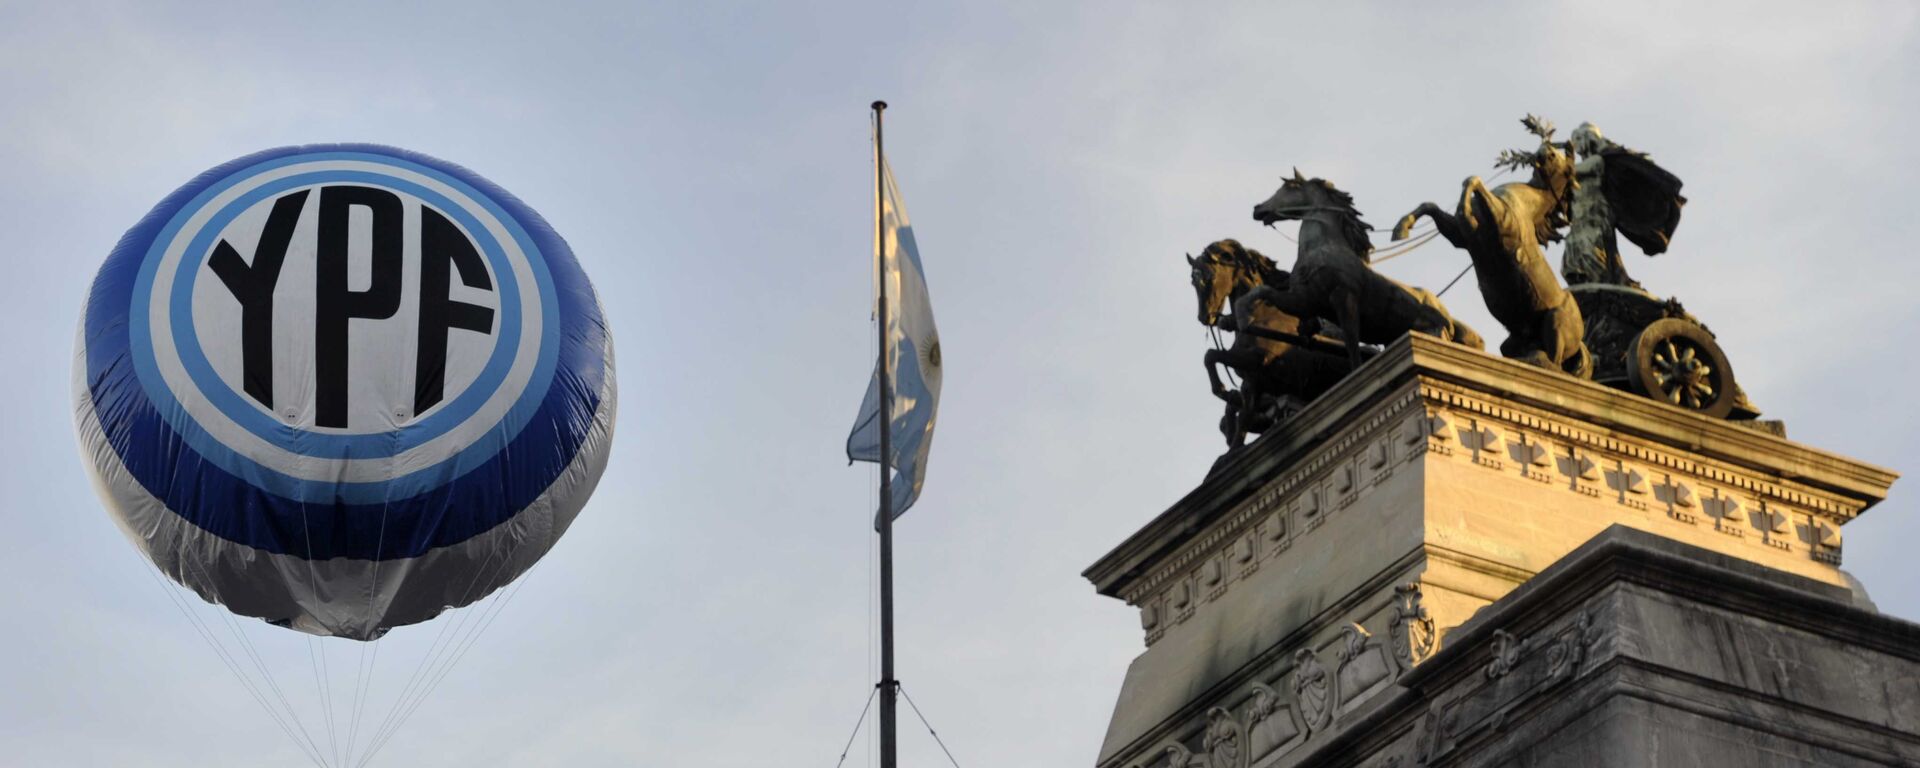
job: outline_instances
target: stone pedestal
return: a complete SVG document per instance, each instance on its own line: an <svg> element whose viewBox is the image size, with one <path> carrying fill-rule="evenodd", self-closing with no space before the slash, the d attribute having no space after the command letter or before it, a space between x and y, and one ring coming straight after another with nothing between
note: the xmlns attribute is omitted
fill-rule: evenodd
<svg viewBox="0 0 1920 768"><path fill-rule="evenodd" d="M1417 335L1401 340L1290 421L1251 446L1086 572L1100 591L1139 608L1147 649L1130 666L1098 760L1100 768L1246 768L1303 765L1563 765L1654 765L1891 764L1920 759L1920 629L1874 615L1839 569L1842 525L1885 496L1894 473L1753 430ZM1725 761L1707 746L1722 738L1783 758ZM1569 558L1558 581L1534 578L1591 540L1580 568ZM1834 747L1868 734L1875 746ZM1552 730L1515 728L1519 721L1552 724Z"/></svg>

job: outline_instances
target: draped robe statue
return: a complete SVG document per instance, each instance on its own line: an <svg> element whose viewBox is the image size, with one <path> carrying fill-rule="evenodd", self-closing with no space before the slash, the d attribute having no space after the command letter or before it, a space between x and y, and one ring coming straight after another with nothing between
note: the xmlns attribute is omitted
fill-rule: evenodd
<svg viewBox="0 0 1920 768"><path fill-rule="evenodd" d="M1584 123L1574 130L1570 143L1576 157L1571 221L1563 255L1562 274L1568 284L1601 283L1638 287L1638 283L1627 276L1619 251L1616 235L1624 235L1650 256L1665 252L1687 198L1679 194L1682 180L1652 162L1647 155L1621 146L1605 138L1594 124Z"/></svg>

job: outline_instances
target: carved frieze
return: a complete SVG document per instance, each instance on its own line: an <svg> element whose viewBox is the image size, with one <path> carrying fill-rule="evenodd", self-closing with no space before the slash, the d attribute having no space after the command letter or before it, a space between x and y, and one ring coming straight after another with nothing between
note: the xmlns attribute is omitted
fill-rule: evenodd
<svg viewBox="0 0 1920 768"><path fill-rule="evenodd" d="M1164 745L1162 752L1166 759L1166 768L1207 768L1204 759L1197 757L1183 745L1175 742Z"/></svg>
<svg viewBox="0 0 1920 768"><path fill-rule="evenodd" d="M1543 483L1552 482L1553 478L1546 470L1552 464L1549 447L1524 433L1520 433L1517 439L1510 442L1507 447L1508 456L1515 462L1521 476Z"/></svg>
<svg viewBox="0 0 1920 768"><path fill-rule="evenodd" d="M1294 657L1295 665L1292 684L1295 700L1309 734L1323 730L1331 724L1334 711L1333 688L1331 677L1310 647L1297 650Z"/></svg>
<svg viewBox="0 0 1920 768"><path fill-rule="evenodd" d="M1256 556L1255 534L1250 532L1245 535L1237 537L1229 555L1231 561L1239 570L1239 575L1243 578L1251 573L1259 565L1259 560Z"/></svg>
<svg viewBox="0 0 1920 768"><path fill-rule="evenodd" d="M1420 765L1438 762L1456 744L1505 727L1510 713L1520 704L1580 676L1582 667L1599 638L1598 622L1591 607L1579 611L1573 620L1525 637L1497 628L1487 642L1488 654L1483 682L1459 688L1460 694L1433 701L1415 752Z"/></svg>
<svg viewBox="0 0 1920 768"><path fill-rule="evenodd" d="M1338 699L1338 711L1344 714L1352 711L1369 698L1394 676L1395 666L1383 647L1360 624L1349 624L1342 628L1338 643L1339 648L1336 678L1336 695Z"/></svg>
<svg viewBox="0 0 1920 768"><path fill-rule="evenodd" d="M1631 467L1615 459L1613 468L1605 471L1606 484L1616 495L1616 501L1622 505L1639 510L1648 510L1646 498L1650 488L1647 476L1638 469Z"/></svg>
<svg viewBox="0 0 1920 768"><path fill-rule="evenodd" d="M1841 562L1841 530L1837 525L1817 518L1807 518L1800 526L1801 530L1800 535L1802 540L1806 542L1813 558L1837 565Z"/></svg>
<svg viewBox="0 0 1920 768"><path fill-rule="evenodd" d="M1421 721L1414 749L1414 765L1425 766L1433 763L1435 758L1453 747L1453 734L1458 729L1458 711L1442 706L1440 701L1436 700L1429 703L1429 709Z"/></svg>
<svg viewBox="0 0 1920 768"><path fill-rule="evenodd" d="M1511 672L1525 647L1525 641L1515 637L1505 630L1495 630L1491 643L1492 654L1485 671L1488 680L1497 680Z"/></svg>
<svg viewBox="0 0 1920 768"><path fill-rule="evenodd" d="M1402 669L1410 669L1431 654L1435 649L1437 639L1434 622L1421 601L1421 588L1418 582L1396 585L1392 613L1389 625L1389 636L1396 661Z"/></svg>
<svg viewBox="0 0 1920 768"><path fill-rule="evenodd" d="M1773 552L1806 550L1804 557L1835 564L1840 558L1839 523L1855 512L1832 498L1817 498L1757 475L1743 475L1707 465L1663 447L1520 410L1439 383L1422 381L1414 391L1376 407L1370 416L1350 422L1349 432L1328 439L1317 453L1299 460L1199 536L1186 541L1178 555L1161 558L1150 574L1134 582L1122 596L1137 605L1163 600L1156 616L1143 608L1142 628L1150 644L1250 576L1266 560L1281 556L1362 498L1401 463L1456 460L1440 446L1460 445L1460 458L1481 467L1511 470L1568 491L1571 497L1662 513L1673 525L1706 525ZM1390 657L1401 666L1413 663L1400 657L1404 642L1393 636Z"/></svg>
<svg viewBox="0 0 1920 768"><path fill-rule="evenodd" d="M1245 732L1229 711L1220 707L1211 707L1207 713L1208 724L1202 741L1206 756L1205 765L1209 768L1243 768L1247 765L1248 751Z"/></svg>
<svg viewBox="0 0 1920 768"><path fill-rule="evenodd" d="M1549 678L1569 677L1575 675L1586 656L1587 650L1597 639L1597 631L1591 610L1581 613L1573 628L1563 634L1548 647L1547 656L1548 669L1546 673Z"/></svg>
<svg viewBox="0 0 1920 768"><path fill-rule="evenodd" d="M1718 489L1714 489L1711 496L1701 500L1701 506L1704 513L1713 520L1715 529L1720 532L1735 536L1744 536L1744 509L1739 500L1729 496L1721 495Z"/></svg>
<svg viewBox="0 0 1920 768"><path fill-rule="evenodd" d="M1654 497L1659 503L1664 504L1668 516L1679 521L1691 524L1697 522L1695 493L1687 483L1676 480L1671 474L1667 474L1660 483L1653 487Z"/></svg>
<svg viewBox="0 0 1920 768"><path fill-rule="evenodd" d="M1590 454L1572 446L1565 446L1553 458L1557 470L1569 489L1586 496L1598 498L1603 494L1600 486L1601 474L1599 465Z"/></svg>
<svg viewBox="0 0 1920 768"><path fill-rule="evenodd" d="M1778 549L1790 550L1791 525L1789 516L1778 508L1763 500L1758 502L1758 508L1750 515L1752 526L1759 531L1763 542Z"/></svg>
<svg viewBox="0 0 1920 768"><path fill-rule="evenodd" d="M1261 760L1274 753L1292 749L1305 739L1306 732L1304 724L1298 720L1296 708L1283 701L1279 693L1263 683L1252 683L1253 692L1248 712L1249 752L1250 760Z"/></svg>
<svg viewBox="0 0 1920 768"><path fill-rule="evenodd" d="M1461 445L1469 451L1474 463L1494 469L1501 469L1504 465L1499 457L1502 441L1498 431L1483 425L1477 420L1470 420L1459 431Z"/></svg>

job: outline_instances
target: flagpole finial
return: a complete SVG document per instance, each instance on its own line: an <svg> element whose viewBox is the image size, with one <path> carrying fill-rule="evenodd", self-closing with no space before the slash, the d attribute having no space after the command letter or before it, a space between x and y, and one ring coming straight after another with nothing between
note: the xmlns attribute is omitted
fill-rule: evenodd
<svg viewBox="0 0 1920 768"><path fill-rule="evenodd" d="M872 103L871 108L876 111L881 111L887 108L887 103L881 100L877 100Z"/></svg>

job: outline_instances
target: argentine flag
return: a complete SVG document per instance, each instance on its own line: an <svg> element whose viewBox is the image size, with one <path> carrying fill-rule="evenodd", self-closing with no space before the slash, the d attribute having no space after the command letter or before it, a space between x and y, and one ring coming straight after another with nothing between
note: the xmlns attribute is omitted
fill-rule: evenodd
<svg viewBox="0 0 1920 768"><path fill-rule="evenodd" d="M935 422L942 377L942 353L913 232L892 172L882 159L886 196L881 202L886 259L878 279L886 280L889 312L886 336L890 349L892 395L889 467L895 472L891 482L891 513L896 519L914 503L921 490ZM879 370L873 375L846 445L849 461L880 462L880 431Z"/></svg>

